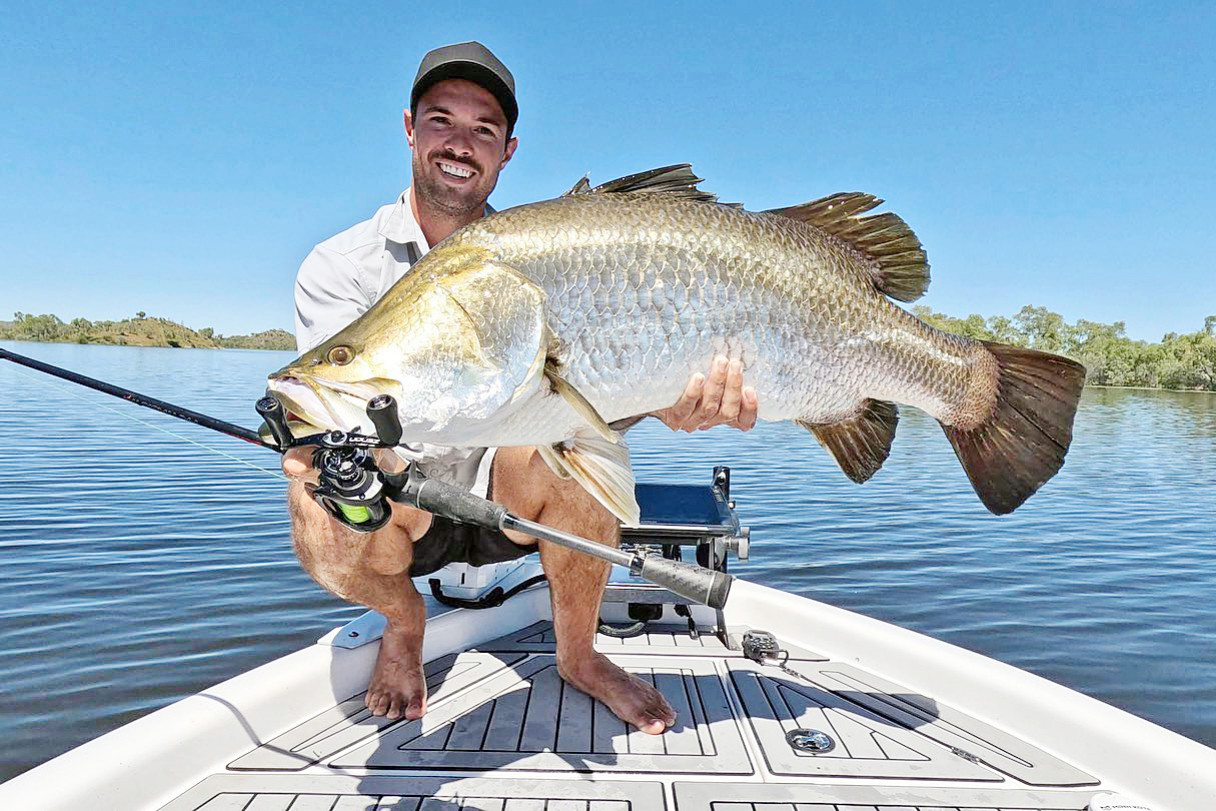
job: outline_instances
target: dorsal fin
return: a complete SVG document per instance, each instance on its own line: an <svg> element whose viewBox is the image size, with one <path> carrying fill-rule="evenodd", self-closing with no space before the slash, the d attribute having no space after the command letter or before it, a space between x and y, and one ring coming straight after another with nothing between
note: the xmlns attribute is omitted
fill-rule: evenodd
<svg viewBox="0 0 1216 811"><path fill-rule="evenodd" d="M565 192L562 196L570 196L589 192L591 189L589 181L589 175L585 174L569 191Z"/></svg>
<svg viewBox="0 0 1216 811"><path fill-rule="evenodd" d="M662 194L688 200L703 202L717 202L717 196L699 189L696 185L703 180L692 173L690 164L679 164L655 169L630 175L607 182L592 188L586 176L573 186L564 196L583 194L630 193Z"/></svg>
<svg viewBox="0 0 1216 811"><path fill-rule="evenodd" d="M873 282L880 291L897 300L908 302L916 300L926 292L930 281L930 271L925 252L919 240L909 226L896 214L886 213L864 217L857 216L882 204L882 200L869 194L852 192L835 194L809 203L783 208L769 210L763 213L791 219L817 227L847 242L877 263L872 272Z"/></svg>

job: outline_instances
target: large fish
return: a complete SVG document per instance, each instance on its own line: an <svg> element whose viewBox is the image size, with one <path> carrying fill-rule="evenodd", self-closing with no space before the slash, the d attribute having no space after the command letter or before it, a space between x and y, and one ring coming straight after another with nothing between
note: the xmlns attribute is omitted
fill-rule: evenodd
<svg viewBox="0 0 1216 811"><path fill-rule="evenodd" d="M672 405L693 373L707 369L716 353L743 360L746 381L759 393L759 418L794 421L815 435L853 481L863 482L877 471L889 453L897 422L896 402L918 407L939 420L983 503L995 514L1013 511L1060 469L1068 448L1085 369L1071 360L1037 351L971 340L936 330L891 302L918 299L929 283L929 269L920 241L894 213L860 216L883 202L867 194L846 193L787 208L754 213L716 202L684 164L629 176L591 189L585 179L560 198L503 211L466 226L431 251L374 306L340 333L271 376L270 387L294 414L317 427L372 430L364 406L378 392L396 397L402 417L403 441L470 447L536 446L558 475L572 476L624 521L638 520L627 446L610 423Z"/></svg>

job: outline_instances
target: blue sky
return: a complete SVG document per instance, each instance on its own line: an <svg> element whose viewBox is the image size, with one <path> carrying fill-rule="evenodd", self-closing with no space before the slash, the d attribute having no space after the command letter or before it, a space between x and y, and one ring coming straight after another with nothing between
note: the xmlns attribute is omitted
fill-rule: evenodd
<svg viewBox="0 0 1216 811"><path fill-rule="evenodd" d="M1012 313L1025 304L1044 305L1071 320L1126 321L1131 336L1156 341L1165 331L1195 331L1216 308L1216 47L1216 6L1154 3L765 3L505 3L303 3L260 10L256 4L17 4L0 23L0 236L0 319L18 311L113 320L141 311L230 334L292 324L291 287L298 264L313 244L366 217L408 185L408 158L399 116L420 57L436 45L476 38L490 46L516 75L521 109L519 150L491 200L500 208L556 195L587 171L595 182L666 163L691 162L713 192L756 209L796 203L847 189L875 193L909 222L927 247L935 279L923 303L953 315Z"/></svg>

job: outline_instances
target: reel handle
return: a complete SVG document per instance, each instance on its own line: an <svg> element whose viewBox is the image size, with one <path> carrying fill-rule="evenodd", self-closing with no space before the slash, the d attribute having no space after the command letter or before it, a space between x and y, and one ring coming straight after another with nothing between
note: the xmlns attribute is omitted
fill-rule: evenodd
<svg viewBox="0 0 1216 811"><path fill-rule="evenodd" d="M280 451L284 451L294 443L287 421L287 415L280 401L276 398L268 394L258 400L255 406L256 412L260 415L275 441Z"/></svg>
<svg viewBox="0 0 1216 811"><path fill-rule="evenodd" d="M369 399L366 408L366 412L371 420L380 442L387 446L395 446L400 442L402 431L397 406L394 398L386 394L381 394Z"/></svg>

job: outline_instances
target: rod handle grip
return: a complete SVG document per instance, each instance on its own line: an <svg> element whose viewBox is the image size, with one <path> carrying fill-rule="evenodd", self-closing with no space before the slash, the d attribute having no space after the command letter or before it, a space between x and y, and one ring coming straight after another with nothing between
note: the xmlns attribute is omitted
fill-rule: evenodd
<svg viewBox="0 0 1216 811"><path fill-rule="evenodd" d="M676 594L698 603L720 610L725 606L734 577L728 574L704 568L693 564L652 555L644 557L640 571L640 576L651 582L664 587Z"/></svg>
<svg viewBox="0 0 1216 811"><path fill-rule="evenodd" d="M501 505L477 496L460 487L432 479L411 475L401 492L401 497L397 499L413 505L420 509L464 523L476 525L495 530L500 529L507 510Z"/></svg>

